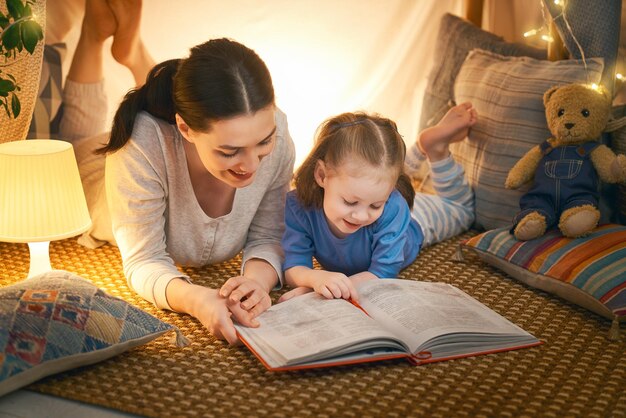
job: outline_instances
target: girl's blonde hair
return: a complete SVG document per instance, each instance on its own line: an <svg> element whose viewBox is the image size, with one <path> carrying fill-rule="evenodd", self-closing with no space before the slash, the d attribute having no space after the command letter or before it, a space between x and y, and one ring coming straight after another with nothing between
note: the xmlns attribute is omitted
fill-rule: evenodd
<svg viewBox="0 0 626 418"><path fill-rule="evenodd" d="M404 161L406 150L406 146L393 121L375 114L369 114L362 112L344 113L330 118L323 122L317 130L314 148L297 171L294 178L297 195L305 207L311 207L322 208L324 191L316 182L314 176L317 161L321 160L331 169L337 169L348 159L360 159L373 167L388 170L389 176L396 179L396 187L406 200L411 209L415 194L410 180L404 171Z"/></svg>

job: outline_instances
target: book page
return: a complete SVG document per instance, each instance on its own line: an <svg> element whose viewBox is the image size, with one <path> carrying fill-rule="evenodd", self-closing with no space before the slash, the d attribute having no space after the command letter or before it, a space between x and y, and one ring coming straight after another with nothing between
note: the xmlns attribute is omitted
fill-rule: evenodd
<svg viewBox="0 0 626 418"><path fill-rule="evenodd" d="M394 335L381 327L360 309L344 299L327 299L315 293L309 293L273 306L257 318L261 325L257 328L248 328L237 325L237 330L270 365L283 363L288 364L321 358L342 353L346 347L361 348L377 346L380 340L397 340L387 345L408 353L407 347L403 347ZM375 344L357 345L364 341L370 341ZM269 361L268 356L274 360Z"/></svg>
<svg viewBox="0 0 626 418"><path fill-rule="evenodd" d="M484 340L486 346L493 342L493 338L487 338L486 334L529 335L523 330L460 290L448 284L394 279L368 280L357 287L361 306L371 316L388 329L401 337L413 353L425 349L424 345L427 341L443 335L457 333L476 333L485 334ZM454 335L459 338L459 342L463 343L463 335Z"/></svg>

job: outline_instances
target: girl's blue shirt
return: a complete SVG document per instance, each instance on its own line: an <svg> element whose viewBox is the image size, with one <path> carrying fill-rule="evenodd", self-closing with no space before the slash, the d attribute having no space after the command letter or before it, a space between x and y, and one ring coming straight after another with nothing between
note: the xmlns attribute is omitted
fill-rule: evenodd
<svg viewBox="0 0 626 418"><path fill-rule="evenodd" d="M364 271L368 271L380 278L395 278L401 270L413 262L418 254L424 238L421 227L411 216L407 202L398 191L394 190L386 203L381 216L375 223L359 229L345 238L338 238L331 231L322 208L304 208L293 190L287 194L285 213L285 231L282 241L282 246L285 252L284 272L291 267L302 266L313 268L313 257L328 271L340 272L349 276Z"/></svg>

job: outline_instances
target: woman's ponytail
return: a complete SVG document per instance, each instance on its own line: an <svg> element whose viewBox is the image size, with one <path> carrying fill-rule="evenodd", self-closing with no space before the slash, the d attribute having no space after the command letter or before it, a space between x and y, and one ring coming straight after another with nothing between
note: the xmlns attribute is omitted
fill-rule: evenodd
<svg viewBox="0 0 626 418"><path fill-rule="evenodd" d="M172 95L173 87L173 79L178 67L180 59L175 59L163 62L155 66L148 75L145 84L128 92L116 111L113 121L109 143L96 151L101 154L113 152L122 148L128 141L132 133L137 114L142 111L146 111L153 116L164 120L170 123L175 123L175 107Z"/></svg>

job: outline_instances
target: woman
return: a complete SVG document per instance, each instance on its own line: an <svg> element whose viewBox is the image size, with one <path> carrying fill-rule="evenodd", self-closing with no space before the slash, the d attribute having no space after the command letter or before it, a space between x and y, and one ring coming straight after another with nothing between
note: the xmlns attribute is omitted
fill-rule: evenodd
<svg viewBox="0 0 626 418"><path fill-rule="evenodd" d="M106 153L106 190L114 235L122 256L128 284L142 296L160 307L190 314L197 318L213 333L234 343L236 339L229 312L244 325L257 326L254 317L270 306L269 292L278 282L281 265L280 239L283 231L284 199L293 170L294 148L287 130L286 118L275 106L271 77L263 61L249 48L229 39L215 39L192 48L190 56L182 60L169 60L154 67L144 85L128 93L115 115L110 141L101 151ZM229 279L220 291L192 284L173 264L197 266L219 262L232 258L243 249L242 275Z"/></svg>
<svg viewBox="0 0 626 418"><path fill-rule="evenodd" d="M112 225L113 238L120 250L128 283L138 294L160 307L190 314L198 319L215 335L233 344L237 339L230 315L245 326L259 326L254 317L270 306L269 291L281 281L282 252L279 245L283 230L284 199L292 175L295 151L287 129L286 116L275 107L272 81L267 67L254 51L230 39L215 39L192 48L188 58L166 61L153 67L143 85L129 92L120 105L114 118L110 141L98 151L106 155L106 197L110 214L110 221L97 206L99 198L88 178L94 179L98 173L84 165L81 170L96 231L104 231ZM242 275L229 279L219 291L195 285L176 268L175 264L198 266L220 262L233 257L243 249ZM92 159L86 152L96 141L91 140L87 146L81 140L76 144L78 161ZM118 24L126 11L112 7L112 11ZM121 51L123 44L114 33L114 43ZM111 241L106 235L92 234L92 238ZM90 6L104 2L88 1L85 20Z"/></svg>

